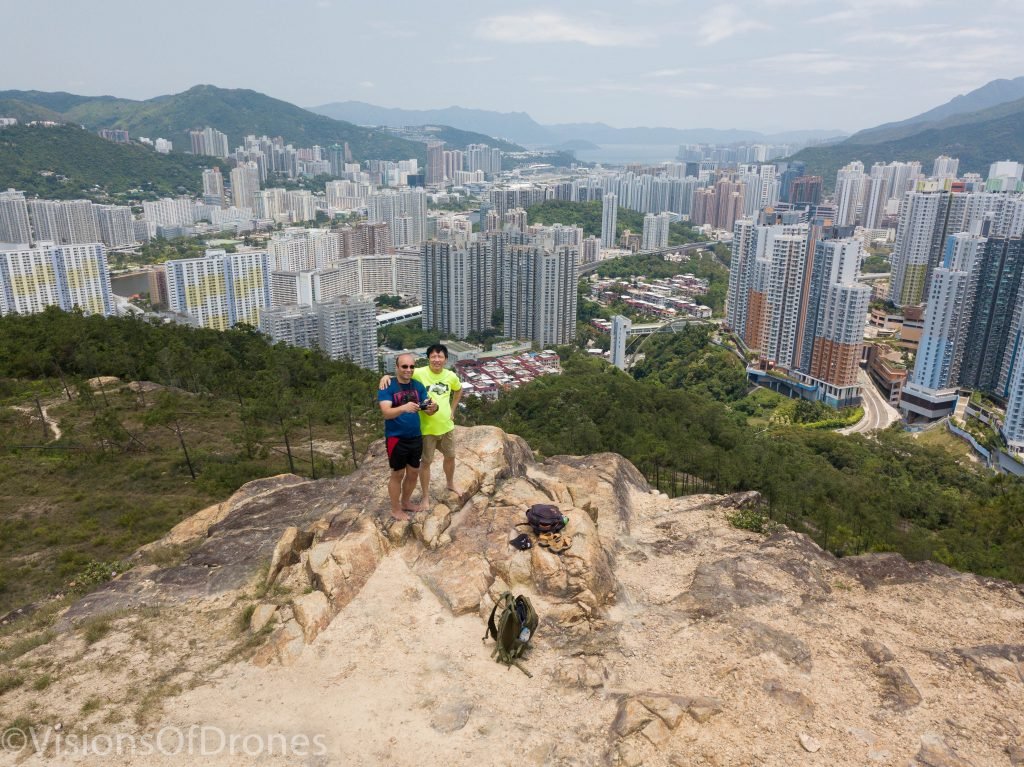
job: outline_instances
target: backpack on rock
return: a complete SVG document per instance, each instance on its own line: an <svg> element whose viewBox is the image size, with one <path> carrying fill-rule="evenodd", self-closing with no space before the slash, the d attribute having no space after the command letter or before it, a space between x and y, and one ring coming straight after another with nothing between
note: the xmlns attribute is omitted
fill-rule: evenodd
<svg viewBox="0 0 1024 767"><path fill-rule="evenodd" d="M489 618L486 632L482 639L486 641L489 636L495 640L496 645L492 653L496 660L509 666L514 665L531 678L532 674L520 664L519 660L529 644L538 626L539 619L527 596L521 595L513 597L512 592L504 592L494 606Z"/></svg>
<svg viewBox="0 0 1024 767"><path fill-rule="evenodd" d="M557 506L549 504L534 504L527 509L526 513L527 521L533 530L535 534L558 532L566 526L567 519Z"/></svg>

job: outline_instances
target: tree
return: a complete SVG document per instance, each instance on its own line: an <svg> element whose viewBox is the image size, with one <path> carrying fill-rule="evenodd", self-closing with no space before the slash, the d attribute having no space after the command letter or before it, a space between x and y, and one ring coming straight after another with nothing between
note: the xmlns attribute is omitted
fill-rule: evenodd
<svg viewBox="0 0 1024 767"><path fill-rule="evenodd" d="M182 394L172 391L162 391L157 396L154 404L147 413L143 420L146 425L153 425L166 428L177 436L190 476L194 481L197 477L194 465L185 442L179 412L183 410L184 400Z"/></svg>

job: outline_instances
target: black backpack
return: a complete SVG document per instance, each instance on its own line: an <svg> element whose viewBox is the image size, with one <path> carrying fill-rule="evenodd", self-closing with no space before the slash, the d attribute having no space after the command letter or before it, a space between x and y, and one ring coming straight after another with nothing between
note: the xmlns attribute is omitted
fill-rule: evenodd
<svg viewBox="0 0 1024 767"><path fill-rule="evenodd" d="M526 512L527 521L536 534L557 532L565 528L566 520L559 508L550 504L533 504Z"/></svg>
<svg viewBox="0 0 1024 767"><path fill-rule="evenodd" d="M492 653L497 662L504 663L508 666L514 665L531 678L532 674L518 662L536 631L539 619L528 598L524 595L514 596L510 592L504 592L494 606L489 618L486 632L482 639L486 641L489 636L495 640L496 645Z"/></svg>

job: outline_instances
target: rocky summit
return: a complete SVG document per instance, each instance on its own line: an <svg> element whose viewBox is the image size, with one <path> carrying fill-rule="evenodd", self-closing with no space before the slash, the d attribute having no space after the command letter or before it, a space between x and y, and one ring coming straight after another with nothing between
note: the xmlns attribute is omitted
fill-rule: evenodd
<svg viewBox="0 0 1024 767"><path fill-rule="evenodd" d="M344 479L310 481L288 475L249 483L228 500L201 512L137 554L138 566L67 609L55 638L20 658L27 676L35 663L60 669L44 693L25 683L0 697L5 717L32 711L19 723L81 734L220 733L202 757L165 746L166 753L124 750L117 764L418 765L870 765L956 767L1024 764L1024 597L1019 587L885 554L836 559L805 537L778 526L757 534L732 523L763 515L757 493L670 499L651 489L636 468L616 454L536 459L524 440L489 426L458 430L457 493L448 493L407 524L389 519L383 442L376 444L357 471ZM493 603L505 590L529 595L541 619L521 671L492 661L492 642L480 640ZM559 554L540 544L521 552L508 543L523 530L528 505L556 503L567 517L571 548ZM112 763L109 757L75 753L74 763ZM434 491L445 485L437 464ZM51 743L42 754L61 756ZM107 632L89 631L106 620Z"/></svg>

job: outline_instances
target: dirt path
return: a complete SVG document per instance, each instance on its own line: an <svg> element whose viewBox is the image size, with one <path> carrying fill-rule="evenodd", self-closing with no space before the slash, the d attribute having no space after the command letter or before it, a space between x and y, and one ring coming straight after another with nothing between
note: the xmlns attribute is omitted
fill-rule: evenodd
<svg viewBox="0 0 1024 767"><path fill-rule="evenodd" d="M49 415L48 408L60 404L64 401L61 397L48 400L40 401L40 406L38 409L35 404L15 405L12 409L27 413L32 418L37 420L40 409L47 427L53 436L51 441L57 441L61 439L63 433L57 420Z"/></svg>

